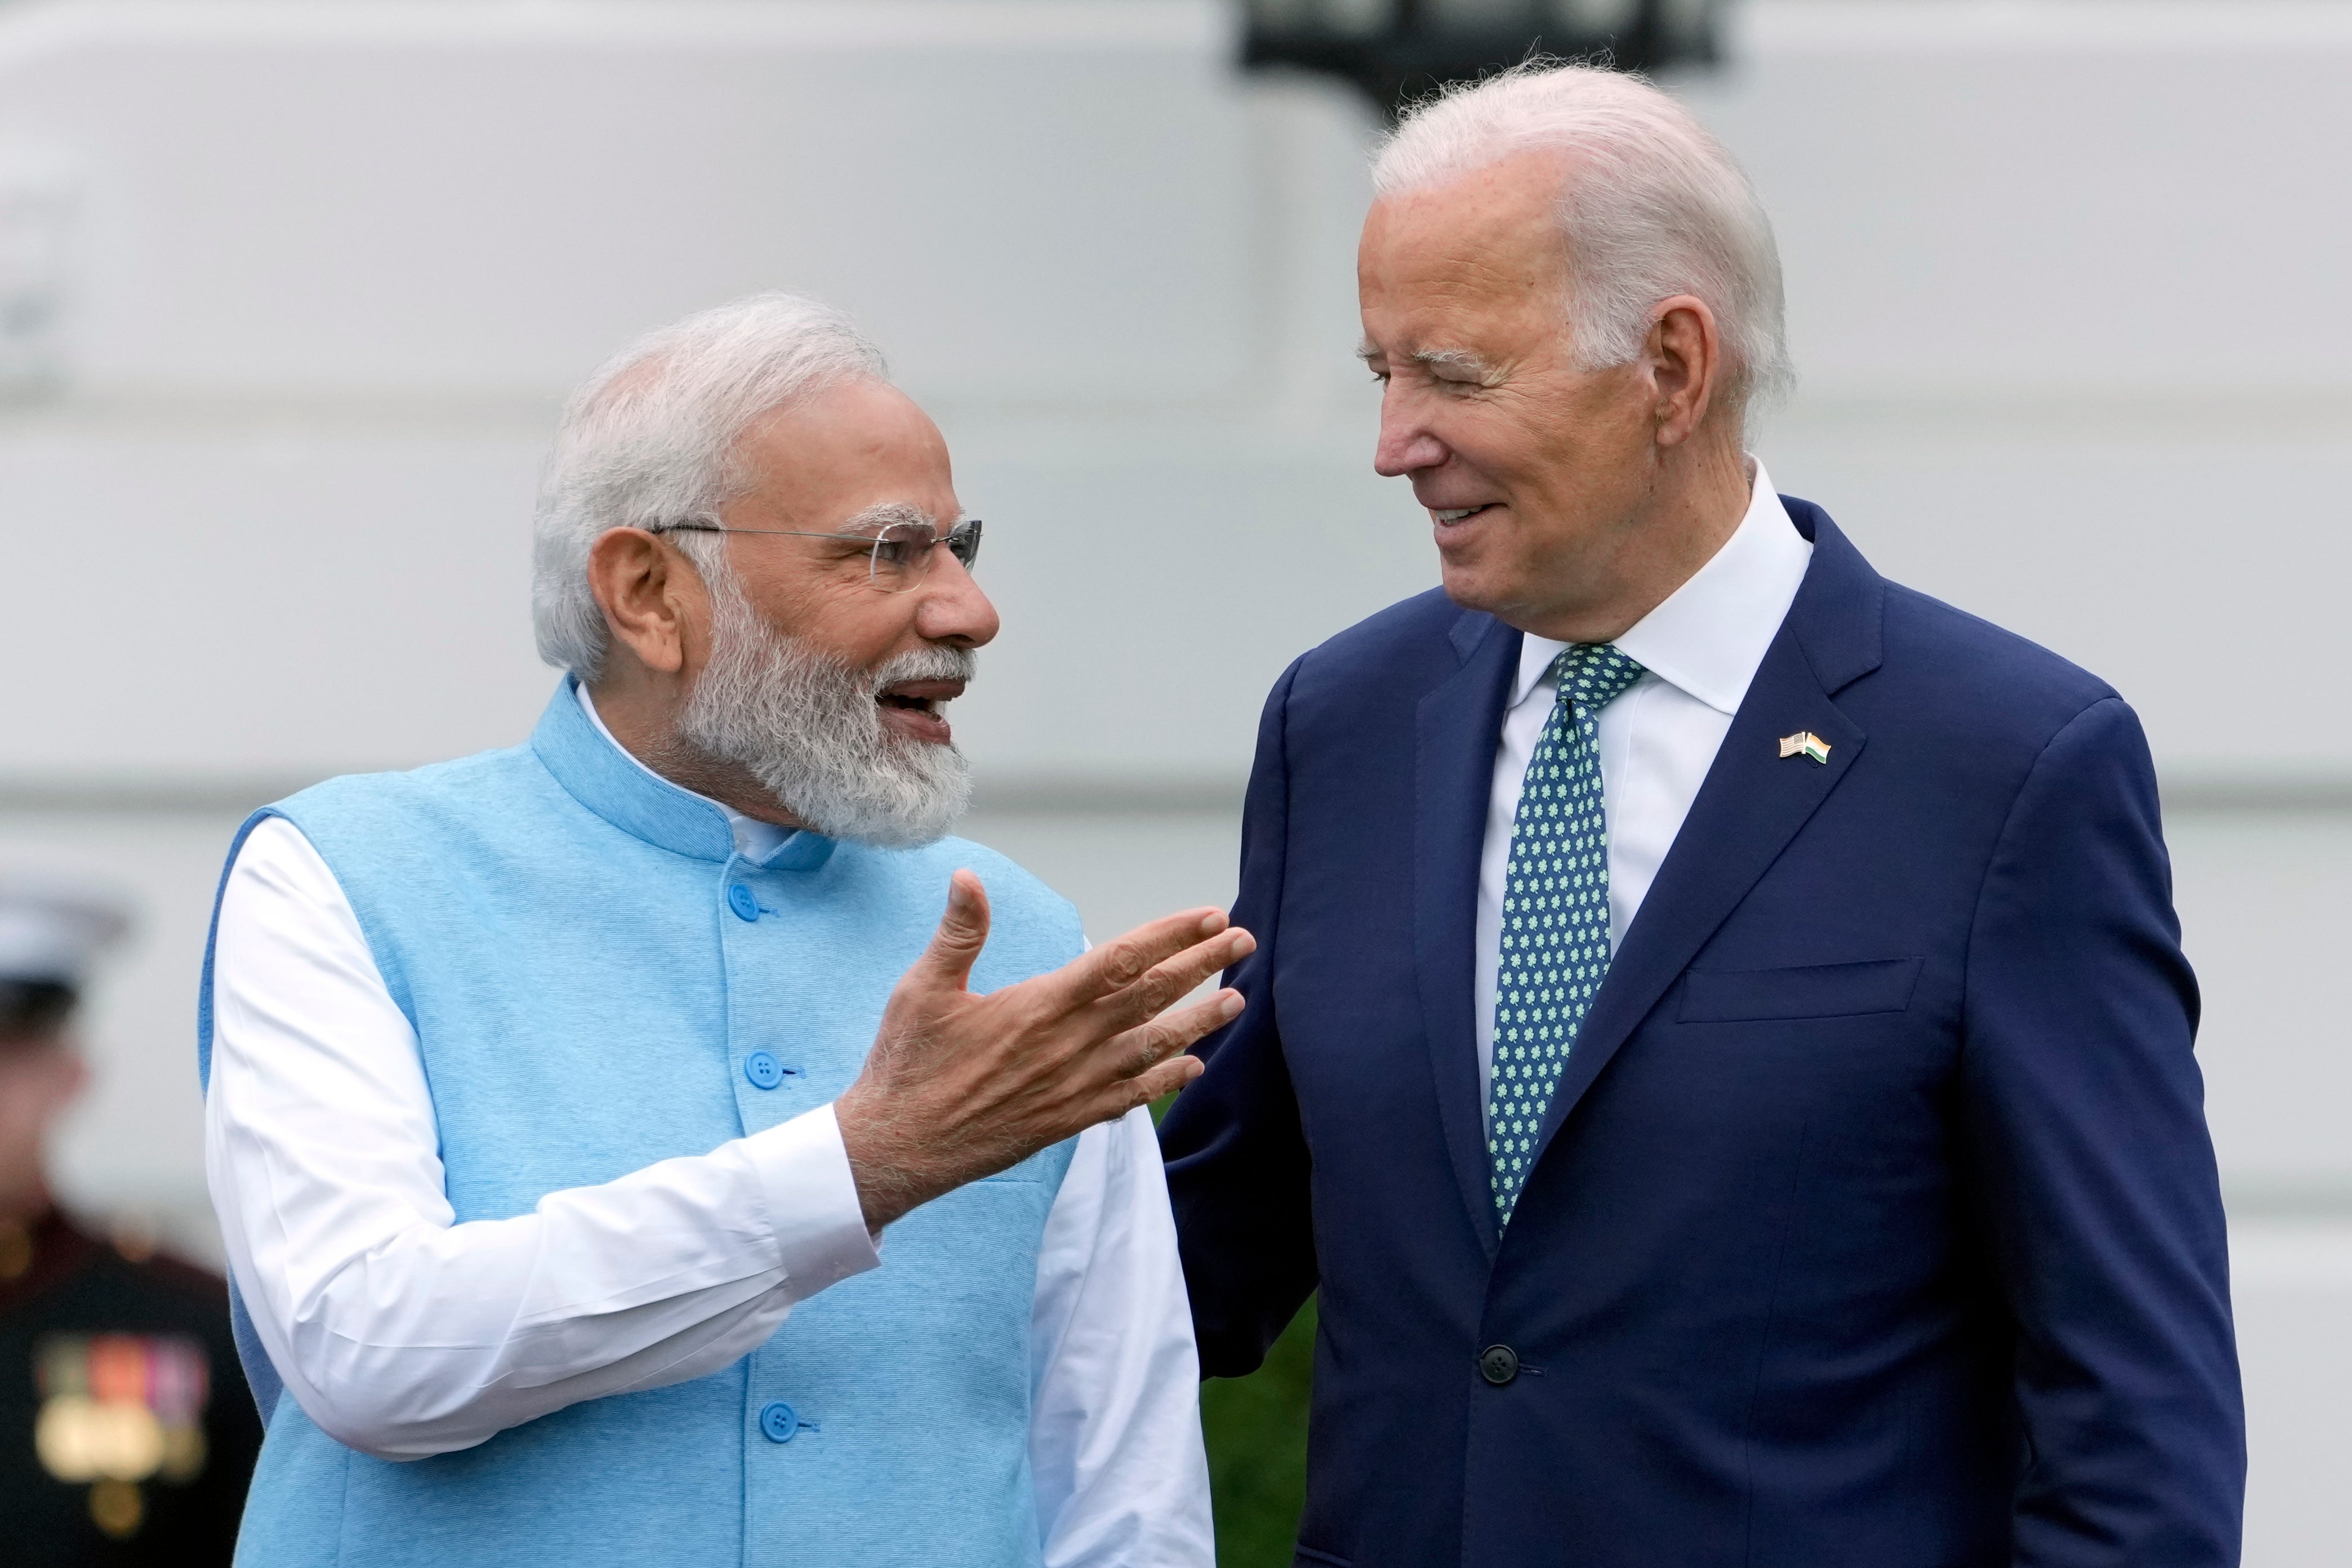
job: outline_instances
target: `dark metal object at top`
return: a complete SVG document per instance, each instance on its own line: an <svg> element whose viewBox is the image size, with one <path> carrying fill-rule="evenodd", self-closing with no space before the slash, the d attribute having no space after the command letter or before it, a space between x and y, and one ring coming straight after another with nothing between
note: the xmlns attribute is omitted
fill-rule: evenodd
<svg viewBox="0 0 2352 1568"><path fill-rule="evenodd" d="M1448 81L1473 79L1539 53L1566 58L1603 58L1618 67L1653 73L1675 66L1712 63L1717 58L1717 16L1726 0L1248 0L1244 66L1286 66L1337 77L1359 87L1388 116Z"/></svg>

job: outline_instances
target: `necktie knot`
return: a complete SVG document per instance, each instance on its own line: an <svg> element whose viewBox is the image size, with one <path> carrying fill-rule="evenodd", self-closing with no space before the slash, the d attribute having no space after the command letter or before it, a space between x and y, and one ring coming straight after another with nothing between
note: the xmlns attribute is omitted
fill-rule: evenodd
<svg viewBox="0 0 2352 1568"><path fill-rule="evenodd" d="M1559 690L1580 714L1596 713L1645 674L1644 668L1611 644L1574 644L1560 651L1552 666Z"/></svg>

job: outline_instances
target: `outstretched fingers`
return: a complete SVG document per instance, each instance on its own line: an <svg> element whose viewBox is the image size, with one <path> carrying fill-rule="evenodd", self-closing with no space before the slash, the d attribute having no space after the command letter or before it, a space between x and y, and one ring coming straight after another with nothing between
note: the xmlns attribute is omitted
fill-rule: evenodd
<svg viewBox="0 0 2352 1568"><path fill-rule="evenodd" d="M1089 1125L1116 1121L1135 1110L1181 1089L1205 1070L1205 1065L1196 1057L1180 1053L1166 1057L1133 1074L1118 1077L1091 1091L1085 1102L1089 1109L1082 1112Z"/></svg>
<svg viewBox="0 0 2352 1568"><path fill-rule="evenodd" d="M1134 1086L1129 1108L1150 1103L1183 1088L1205 1070L1205 1064L1194 1056L1180 1055L1128 1081Z"/></svg>
<svg viewBox="0 0 2352 1568"><path fill-rule="evenodd" d="M1153 1017L1255 950L1255 937L1244 929L1231 927L1160 963L1129 985L1095 1005L1111 1027L1123 1028Z"/></svg>
<svg viewBox="0 0 2352 1568"><path fill-rule="evenodd" d="M1060 1005L1072 1011L1131 987L1165 961L1226 931L1228 923L1224 911L1213 909L1195 909L1152 921L1088 952L1056 972L1053 979Z"/></svg>
<svg viewBox="0 0 2352 1568"><path fill-rule="evenodd" d="M1150 1073L1239 1015L1245 1005L1240 994L1228 988L1191 1005L1167 1012L1117 1037L1110 1044L1117 1054L1115 1072L1120 1079L1136 1079Z"/></svg>
<svg viewBox="0 0 2352 1568"><path fill-rule="evenodd" d="M990 907L982 880L970 869L958 869L951 874L947 905L934 936L913 968L934 984L951 991L966 989L972 966L986 943L990 927Z"/></svg>

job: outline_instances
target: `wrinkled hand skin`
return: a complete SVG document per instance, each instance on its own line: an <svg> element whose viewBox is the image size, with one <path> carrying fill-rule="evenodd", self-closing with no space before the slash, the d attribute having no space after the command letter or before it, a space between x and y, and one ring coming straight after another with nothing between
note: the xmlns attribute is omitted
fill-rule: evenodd
<svg viewBox="0 0 2352 1568"><path fill-rule="evenodd" d="M865 1068L834 1107L868 1228L877 1233L914 1208L962 1184L1003 1171L1043 1149L1182 1087L1202 1069L1185 1048L1241 1013L1244 999L1230 988L1173 1012L1171 1005L1255 949L1255 940L1215 909L1189 910L1148 923L1055 971L983 996L967 989L971 970L988 939L989 908L982 884L970 870L957 870L950 880L947 908L931 944L895 987Z"/></svg>

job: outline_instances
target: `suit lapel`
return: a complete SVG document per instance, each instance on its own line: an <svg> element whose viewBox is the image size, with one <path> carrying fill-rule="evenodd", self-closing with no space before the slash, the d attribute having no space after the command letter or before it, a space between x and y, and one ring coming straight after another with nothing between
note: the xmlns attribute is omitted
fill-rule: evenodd
<svg viewBox="0 0 2352 1568"><path fill-rule="evenodd" d="M1537 1160L1607 1064L1699 950L1854 765L1867 735L1831 700L1836 690L1877 665L1884 584L1816 507L1790 499L1787 509L1816 547L1803 584L1743 700L1697 797L1617 954L1579 1034L1543 1124ZM1780 755L1780 737L1808 730L1829 743L1827 762Z"/></svg>
<svg viewBox="0 0 2352 1568"><path fill-rule="evenodd" d="M1413 935L1418 984L1446 1144L1465 1205L1490 1257L1498 1245L1479 1090L1473 1005L1476 895L1492 776L1505 705L1517 668L1522 637L1483 614L1465 613L1452 637L1463 662L1455 674L1425 695L1418 706L1415 789Z"/></svg>

